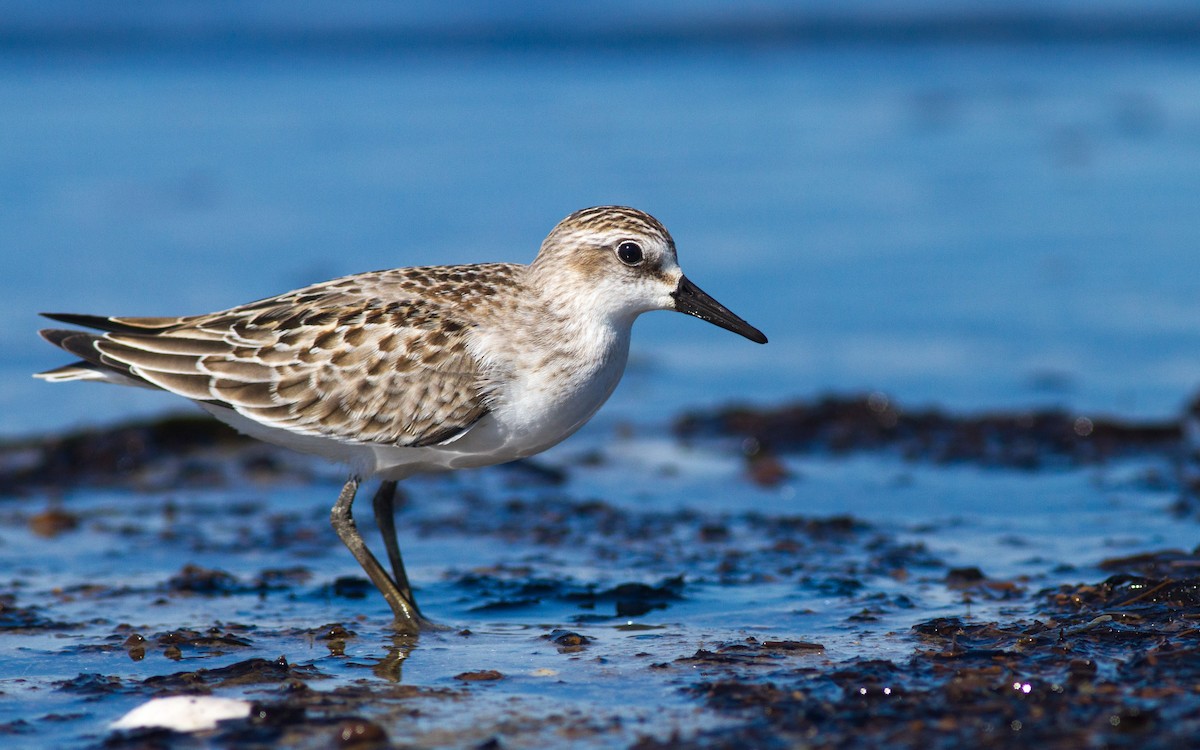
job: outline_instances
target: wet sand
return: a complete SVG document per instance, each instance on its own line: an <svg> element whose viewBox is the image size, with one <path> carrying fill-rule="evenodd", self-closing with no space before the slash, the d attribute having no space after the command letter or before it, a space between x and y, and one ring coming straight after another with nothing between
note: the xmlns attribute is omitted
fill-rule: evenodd
<svg viewBox="0 0 1200 750"><path fill-rule="evenodd" d="M1200 556L1188 548L1154 547L1192 535L1195 513L1184 487L1178 422L1137 423L1056 413L971 415L905 410L877 394L758 409L731 408L680 416L666 459L632 473L621 456L665 452L659 437L619 435L547 463L529 462L463 475L413 480L398 520L422 606L448 629L409 640L389 632L386 608L328 529L326 514L338 486L338 471L242 438L204 418L179 417L0 445L3 529L0 623L7 674L0 680L0 731L16 744L73 747L748 747L1009 747L1179 747L1200 732L1197 685ZM1001 538L1020 562L1006 562L985 546L963 554L954 539L992 534L949 519L910 523L846 514L793 513L830 485L814 474L821 467L870 467L885 476L880 503L968 466L967 489L1016 473L1033 483L1079 478L1086 492L1127 494L1137 501L1111 512L1166 530L1077 559L1028 539ZM161 730L106 731L107 724L150 698L183 693L252 700L253 714L192 736ZM698 462L724 467L712 482L701 477L672 507L636 498L656 485L683 481ZM1086 518L1052 517L1065 534L1087 535ZM785 486L800 496L793 504L765 500ZM606 474L625 483L624 497L606 487ZM724 507L708 493L743 493Z"/></svg>

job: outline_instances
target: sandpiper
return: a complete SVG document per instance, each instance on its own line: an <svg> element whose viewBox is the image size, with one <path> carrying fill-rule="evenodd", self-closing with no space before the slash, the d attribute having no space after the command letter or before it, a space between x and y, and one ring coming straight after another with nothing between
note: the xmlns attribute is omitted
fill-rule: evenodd
<svg viewBox="0 0 1200 750"><path fill-rule="evenodd" d="M394 522L396 482L414 474L497 464L536 454L562 441L582 426L610 396L625 369L632 324L640 313L671 309L692 315L762 344L767 337L691 283L681 272L673 239L661 223L647 213L627 207L599 206L574 212L551 230L532 264L499 263L401 268L348 276L215 313L182 317L115 317L46 313L50 319L99 331L42 329L43 338L82 360L35 375L51 382L90 380L166 390L192 400L219 419L252 437L344 463L351 472L331 512L331 525L392 608L397 630L414 634L429 624L417 607L400 554ZM392 572L386 572L358 533L351 511L360 481L368 476L383 479L372 503Z"/></svg>

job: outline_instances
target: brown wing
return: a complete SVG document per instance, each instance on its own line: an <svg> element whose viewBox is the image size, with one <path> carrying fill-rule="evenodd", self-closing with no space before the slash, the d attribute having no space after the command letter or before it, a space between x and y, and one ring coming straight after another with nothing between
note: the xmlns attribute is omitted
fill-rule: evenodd
<svg viewBox="0 0 1200 750"><path fill-rule="evenodd" d="M346 441L411 446L431 445L449 439L477 421L487 410L477 365L467 349L468 323L456 318L447 302L426 296L389 301L347 293L344 285L313 288L210 315L176 319L96 318L85 316L51 316L69 322L111 329L102 334L58 330L44 332L45 338L96 366L139 380L192 399L225 405L258 422L299 433L326 436Z"/></svg>

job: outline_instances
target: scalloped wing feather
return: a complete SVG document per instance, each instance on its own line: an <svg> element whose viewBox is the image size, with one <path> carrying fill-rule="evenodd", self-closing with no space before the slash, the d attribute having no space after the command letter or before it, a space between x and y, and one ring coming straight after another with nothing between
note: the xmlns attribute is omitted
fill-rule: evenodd
<svg viewBox="0 0 1200 750"><path fill-rule="evenodd" d="M210 315L181 318L106 318L57 314L54 319L106 329L104 334L69 331L45 332L46 339L84 359L90 368L141 381L195 400L228 406L250 419L280 429L347 442L415 446L432 445L455 437L487 413L486 379L467 347L470 314L479 300L462 292L463 273L479 274L479 268L447 267L439 269L409 269L350 277ZM512 269L499 263L489 272L504 274Z"/></svg>

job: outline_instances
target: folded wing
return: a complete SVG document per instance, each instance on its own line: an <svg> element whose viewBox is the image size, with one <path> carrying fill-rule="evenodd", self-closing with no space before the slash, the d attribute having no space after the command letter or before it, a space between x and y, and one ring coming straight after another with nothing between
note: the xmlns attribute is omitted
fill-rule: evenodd
<svg viewBox="0 0 1200 750"><path fill-rule="evenodd" d="M318 288L258 302L221 313L183 318L112 318L48 313L53 320L100 329L101 333L59 329L41 331L44 338L83 360L39 375L48 380L98 379L160 388L194 400L224 406L262 424L302 434L325 436L348 442L413 446L432 445L455 437L487 413L479 368L467 348L468 323L455 317L452 307L423 296L389 301L350 295L333 288L324 297Z"/></svg>

